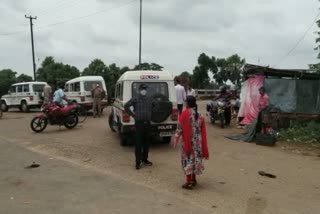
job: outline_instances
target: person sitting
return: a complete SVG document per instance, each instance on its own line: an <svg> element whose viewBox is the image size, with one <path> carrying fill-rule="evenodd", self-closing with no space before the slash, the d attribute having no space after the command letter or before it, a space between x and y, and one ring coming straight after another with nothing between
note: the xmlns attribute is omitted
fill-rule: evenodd
<svg viewBox="0 0 320 214"><path fill-rule="evenodd" d="M63 88L63 84L58 84L57 90L54 93L53 100L54 104L60 107L61 108L63 108L64 107L63 102L63 100L68 101L62 88Z"/></svg>

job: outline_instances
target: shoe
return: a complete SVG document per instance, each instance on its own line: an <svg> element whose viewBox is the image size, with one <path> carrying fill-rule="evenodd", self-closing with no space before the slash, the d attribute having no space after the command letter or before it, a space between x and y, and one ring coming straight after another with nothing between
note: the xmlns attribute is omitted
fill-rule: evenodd
<svg viewBox="0 0 320 214"><path fill-rule="evenodd" d="M136 170L139 170L141 167L141 163L136 163Z"/></svg>
<svg viewBox="0 0 320 214"><path fill-rule="evenodd" d="M142 163L146 166L152 166L153 164L153 163L147 160L144 160Z"/></svg>

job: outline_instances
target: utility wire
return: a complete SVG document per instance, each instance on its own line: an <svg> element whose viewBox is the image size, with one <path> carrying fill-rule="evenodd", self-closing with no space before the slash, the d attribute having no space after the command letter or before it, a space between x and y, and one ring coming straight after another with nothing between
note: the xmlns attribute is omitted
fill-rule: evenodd
<svg viewBox="0 0 320 214"><path fill-rule="evenodd" d="M54 26L63 24L75 21L97 15L101 13L110 12L112 10L121 8L133 3L137 1L135 0L131 1L130 1L118 6L113 7L94 12L84 16L81 16L69 19L63 21L50 24L41 26L40 26L36 29L41 29Z"/></svg>
<svg viewBox="0 0 320 214"><path fill-rule="evenodd" d="M307 29L302 36L290 50L279 60L277 64L272 67L274 67L279 66L287 57L291 55L291 54L300 44L304 39L308 33L312 28L313 26L318 20L320 16L320 11L316 16L316 17L312 22L312 23Z"/></svg>
<svg viewBox="0 0 320 214"><path fill-rule="evenodd" d="M68 23L71 22L77 21L78 20L83 19L100 14L101 13L109 12L112 10L121 8L133 3L137 1L136 0L132 0L132 1L127 2L117 6L106 9L101 10L88 14L84 16L81 16L73 18L58 22L50 24L37 27L35 27L35 30L37 30L41 29L55 26ZM0 34L0 36L8 36L18 34L20 34L26 31L24 30L18 30L18 31L7 33Z"/></svg>

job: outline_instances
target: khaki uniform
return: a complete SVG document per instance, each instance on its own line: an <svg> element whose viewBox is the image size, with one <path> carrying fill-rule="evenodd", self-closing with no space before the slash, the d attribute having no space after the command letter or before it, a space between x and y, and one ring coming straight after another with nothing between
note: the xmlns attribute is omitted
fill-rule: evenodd
<svg viewBox="0 0 320 214"><path fill-rule="evenodd" d="M50 102L52 94L52 89L50 85L46 84L44 87L43 91L44 97L44 101L45 103Z"/></svg>
<svg viewBox="0 0 320 214"><path fill-rule="evenodd" d="M102 88L98 87L96 87L96 88L92 90L93 104L93 114L95 117L98 113L99 118L101 115L101 103L102 95L104 91Z"/></svg>

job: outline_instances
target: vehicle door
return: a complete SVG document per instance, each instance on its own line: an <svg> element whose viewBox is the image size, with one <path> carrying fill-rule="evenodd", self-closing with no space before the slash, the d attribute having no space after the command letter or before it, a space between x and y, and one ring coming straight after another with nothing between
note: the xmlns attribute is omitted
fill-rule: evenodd
<svg viewBox="0 0 320 214"><path fill-rule="evenodd" d="M23 94L23 85L17 85L16 96L15 105L20 105L21 103L21 99L22 101L25 97Z"/></svg>
<svg viewBox="0 0 320 214"><path fill-rule="evenodd" d="M81 87L80 82L73 82L75 83L71 83L69 87L70 89L70 91L69 91L67 99L74 100L78 102L79 103L81 102L81 98L80 100L81 94Z"/></svg>
<svg viewBox="0 0 320 214"><path fill-rule="evenodd" d="M10 91L9 97L10 96L7 101L9 102L6 104L11 105L16 105L17 101L17 93L16 89L17 91L17 86L11 86Z"/></svg>

